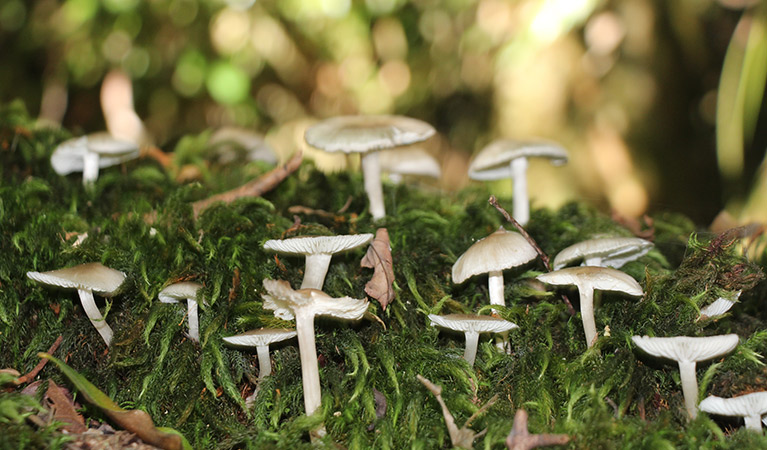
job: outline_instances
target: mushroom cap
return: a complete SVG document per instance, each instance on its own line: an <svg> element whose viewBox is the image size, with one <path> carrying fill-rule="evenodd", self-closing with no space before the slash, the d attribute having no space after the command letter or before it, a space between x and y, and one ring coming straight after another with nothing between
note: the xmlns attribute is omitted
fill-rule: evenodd
<svg viewBox="0 0 767 450"><path fill-rule="evenodd" d="M705 337L689 337L685 336L665 337L632 336L633 342L645 352L653 356L666 358L681 362L695 362L708 360L729 353L738 345L739 339L736 334L729 334Z"/></svg>
<svg viewBox="0 0 767 450"><path fill-rule="evenodd" d="M461 283L472 276L495 271L500 271L525 264L537 257L537 252L521 234L506 230L501 226L498 230L474 243L457 259L452 268L452 278L454 283Z"/></svg>
<svg viewBox="0 0 767 450"><path fill-rule="evenodd" d="M642 296L643 292L641 287L637 281L628 274L612 268L589 266L581 266L561 269L539 275L535 278L547 284L558 286L574 285L580 288L590 288L596 290L622 292L632 296Z"/></svg>
<svg viewBox="0 0 767 450"><path fill-rule="evenodd" d="M198 291L203 286L199 283L188 281L183 281L172 284L162 289L158 295L159 300L164 303L178 303L179 301L190 300L196 300Z"/></svg>
<svg viewBox="0 0 767 450"><path fill-rule="evenodd" d="M713 302L700 310L700 318L711 318L723 315L733 307L740 296L742 291L739 290L732 295L732 299L723 297L719 297Z"/></svg>
<svg viewBox="0 0 767 450"><path fill-rule="evenodd" d="M761 391L730 398L723 398L715 396L710 396L704 399L699 405L700 410L713 414L721 415L745 417L755 415L762 415L767 414L767 391Z"/></svg>
<svg viewBox="0 0 767 450"><path fill-rule="evenodd" d="M87 154L95 152L100 155L98 163L100 168L112 166L139 157L139 148L134 143L117 139L106 133L98 133L67 140L58 145L51 156L51 164L55 172L60 175L65 175L75 172L81 172L84 167L84 159Z"/></svg>
<svg viewBox="0 0 767 450"><path fill-rule="evenodd" d="M373 239L374 235L369 233L364 234L331 236L315 236L297 237L279 240L269 240L264 243L265 249L283 253L300 255L319 254L333 254L353 249L367 244Z"/></svg>
<svg viewBox="0 0 767 450"><path fill-rule="evenodd" d="M93 291L103 296L108 297L116 294L127 276L123 272L109 268L100 263L95 262L47 272L27 272L27 276L31 279L47 285L65 288L69 288Z"/></svg>
<svg viewBox="0 0 767 450"><path fill-rule="evenodd" d="M501 333L518 327L516 324L497 317L483 315L457 314L442 315L430 314L428 316L431 321L432 326L438 326L456 331L465 332L490 333Z"/></svg>
<svg viewBox="0 0 767 450"><path fill-rule="evenodd" d="M293 290L287 281L264 279L262 284L268 293L262 295L264 302L262 308L275 311L275 316L284 320L294 320L296 309L305 308L311 308L316 316L328 316L342 319L353 320L360 319L367 310L369 301L347 297L334 298L317 289L307 289Z"/></svg>
<svg viewBox="0 0 767 450"><path fill-rule="evenodd" d="M258 347L267 346L273 343L289 339L298 335L294 329L272 328L260 328L262 329L248 331L244 333L222 338L227 343L238 346L251 347Z"/></svg>
<svg viewBox="0 0 767 450"><path fill-rule="evenodd" d="M639 258L649 252L654 244L651 242L640 238L632 237L606 237L586 240L572 245L564 249L558 253L553 262L553 267L555 270L563 267L578 259L584 259L596 257L602 257L602 267L608 267L619 268L628 262Z"/></svg>
<svg viewBox="0 0 767 450"><path fill-rule="evenodd" d="M537 157L550 158L553 165L564 165L568 159L568 152L558 144L545 141L523 141L508 139L500 139L492 142L481 150L473 159L469 167L469 178L476 180L493 180L511 178L512 174L509 164L512 160L523 157Z"/></svg>
<svg viewBox="0 0 767 450"><path fill-rule="evenodd" d="M330 118L308 128L305 133L305 140L310 145L328 152L363 153L408 145L424 141L435 134L434 127L420 120L403 116L385 115L350 115Z"/></svg>
<svg viewBox="0 0 767 450"><path fill-rule="evenodd" d="M380 155L379 163L382 171L392 174L406 175L425 176L436 178L441 177L441 171L439 163L434 157L424 150L420 148L406 148L404 149L393 149Z"/></svg>
<svg viewBox="0 0 767 450"><path fill-rule="evenodd" d="M219 163L224 164L235 162L238 158L238 153L243 152L247 153L247 160L252 161L262 161L272 164L277 164L278 161L275 150L269 146L261 135L250 129L230 126L220 128L213 133L208 141L210 145L216 147L216 153Z"/></svg>

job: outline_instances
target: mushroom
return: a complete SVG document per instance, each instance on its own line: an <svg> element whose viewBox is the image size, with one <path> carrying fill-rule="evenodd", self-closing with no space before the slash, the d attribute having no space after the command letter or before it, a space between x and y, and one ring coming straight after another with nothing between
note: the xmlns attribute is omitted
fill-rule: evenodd
<svg viewBox="0 0 767 450"><path fill-rule="evenodd" d="M732 294L733 298L720 297L710 304L700 310L700 314L698 320L713 318L723 315L733 307L740 296L742 291L740 290Z"/></svg>
<svg viewBox="0 0 767 450"><path fill-rule="evenodd" d="M632 336L632 340L641 350L650 355L674 360L678 362L682 387L686 409L691 419L695 419L697 415L697 407L698 387L696 375L696 363L718 357L730 352L738 345L739 340L737 334L729 334L707 337L688 337L684 336L664 337Z"/></svg>
<svg viewBox="0 0 767 450"><path fill-rule="evenodd" d="M291 329L262 328L257 330L253 330L240 334L223 338L224 341L235 346L256 348L259 362L259 381L267 376L271 375L271 366L269 352L269 345L273 343L279 342L296 337L296 331Z"/></svg>
<svg viewBox="0 0 767 450"><path fill-rule="evenodd" d="M385 212L378 151L400 147L425 141L436 133L434 128L422 121L407 117L386 115L370 116L359 115L355 116L341 116L328 119L308 128L304 136L307 143L316 148L329 152L362 153L361 162L363 173L365 190L368 196L371 214L374 220L384 218Z"/></svg>
<svg viewBox="0 0 767 450"><path fill-rule="evenodd" d="M566 268L542 274L536 277L539 281L556 286L574 285L579 289L581 314L587 344L589 348L593 346L597 337L594 313L594 290L623 292L628 295L640 297L644 294L638 282L626 273L610 268L585 266L583 267Z"/></svg>
<svg viewBox="0 0 767 450"><path fill-rule="evenodd" d="M743 417L747 429L761 432L762 428L762 416L767 414L767 391L761 391L730 398L723 398L715 396L709 396L700 402L699 409L710 414Z"/></svg>
<svg viewBox="0 0 767 450"><path fill-rule="evenodd" d="M213 133L207 143L214 148L217 162L221 164L226 164L233 163L241 159L240 154L245 153L247 161L261 161L271 164L276 165L278 160L274 150L269 146L261 135L247 128L229 126L220 128Z"/></svg>
<svg viewBox="0 0 767 450"><path fill-rule="evenodd" d="M633 237L604 237L583 241L569 246L558 253L553 262L554 270L560 269L579 259L583 259L582 266L592 266L611 267L617 269L627 263L643 256L651 250L654 244L644 239Z"/></svg>
<svg viewBox="0 0 767 450"><path fill-rule="evenodd" d="M295 319L302 371L302 377L306 414L311 415L318 409L321 403L321 392L314 329L314 316L330 316L338 319L357 320L367 311L368 301L347 297L333 298L318 289L307 289L293 290L287 281L264 279L263 285L267 293L263 295L264 302L263 307L268 310L273 310L276 317L285 320L291 320Z"/></svg>
<svg viewBox="0 0 767 450"><path fill-rule="evenodd" d="M452 276L453 282L459 284L472 276L487 273L490 304L505 306L504 292L503 270L524 265L537 257L537 252L521 234L505 230L502 226L495 232L476 242L459 257L452 267Z"/></svg>
<svg viewBox="0 0 767 450"><path fill-rule="evenodd" d="M177 303L184 300L187 300L187 317L189 330L188 335L194 342L199 342L199 330L198 307L197 298L198 292L202 285L195 282L184 281L172 284L164 288L158 295L159 300L164 303Z"/></svg>
<svg viewBox="0 0 767 450"><path fill-rule="evenodd" d="M513 178L513 216L521 225L525 225L529 219L530 211L527 187L526 171L528 164L528 158L533 157L550 158L553 165L564 165L568 159L568 154L566 150L557 144L543 141L522 141L507 139L501 139L492 142L481 150L471 162L469 168L469 178L476 180L495 180L509 178Z"/></svg>
<svg viewBox="0 0 767 450"><path fill-rule="evenodd" d="M399 184L404 176L410 175L415 176L424 176L434 178L440 178L441 172L439 162L425 150L420 148L405 148L403 149L394 149L381 153L379 159L381 170L389 175L389 179L395 184Z"/></svg>
<svg viewBox="0 0 767 450"><path fill-rule="evenodd" d="M45 272L27 272L27 276L31 279L47 285L77 290L81 303L86 314L107 345L110 345L113 334L112 330L104 319L95 303L93 292L105 297L110 297L117 294L126 277L123 272L107 267L97 262L84 264L68 268Z"/></svg>
<svg viewBox="0 0 767 450"><path fill-rule="evenodd" d="M98 177L99 168L113 166L138 157L139 149L137 145L131 142L117 139L106 133L97 133L75 138L63 142L56 148L51 156L51 165L58 175L65 175L75 172L83 172L83 184L87 186L92 185Z"/></svg>
<svg viewBox="0 0 767 450"><path fill-rule="evenodd" d="M459 314L440 315L432 314L427 315L431 321L431 326L437 326L464 333L466 339L465 350L463 358L473 367L478 347L479 333L504 333L519 326L503 319L490 316Z"/></svg>
<svg viewBox="0 0 767 450"><path fill-rule="evenodd" d="M347 251L367 244L374 238L373 234L366 234L331 236L316 236L298 237L281 240L269 240L263 244L265 249L281 253L305 256L305 271L301 289L311 288L322 290L332 256L336 253Z"/></svg>

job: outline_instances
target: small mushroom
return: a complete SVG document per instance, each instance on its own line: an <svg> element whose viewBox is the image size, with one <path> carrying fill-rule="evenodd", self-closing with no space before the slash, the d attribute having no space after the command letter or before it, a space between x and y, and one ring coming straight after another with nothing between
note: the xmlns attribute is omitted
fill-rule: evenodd
<svg viewBox="0 0 767 450"><path fill-rule="evenodd" d="M229 164L244 159L248 161L261 161L271 164L277 164L278 160L274 150L269 146L261 135L249 129L229 126L217 129L211 136L208 143L215 149L215 155L218 163L223 164ZM245 158L241 158L241 153L245 153Z"/></svg>
<svg viewBox="0 0 767 450"><path fill-rule="evenodd" d="M514 232L508 231L501 227L495 232L476 242L459 257L452 267L452 278L454 283L460 284L470 277L481 274L488 273L488 285L490 304L505 306L504 292L503 270L521 266L531 261L537 257L537 252L521 234Z"/></svg>
<svg viewBox="0 0 767 450"><path fill-rule="evenodd" d="M696 362L704 361L718 357L731 352L738 344L739 340L737 334L728 334L708 337L688 337L684 336L666 337L633 336L632 340L641 350L650 355L674 360L678 362L682 387L686 409L691 419L695 419L697 415L698 385L696 375Z"/></svg>
<svg viewBox="0 0 767 450"><path fill-rule="evenodd" d="M273 310L276 317L285 320L295 320L302 370L302 377L306 414L311 415L318 409L321 403L321 394L314 328L314 316L327 316L347 320L359 320L368 309L368 301L348 297L333 298L318 289L307 289L293 290L287 281L264 279L263 285L267 293L263 295L264 302L263 307L268 310Z"/></svg>
<svg viewBox="0 0 767 450"><path fill-rule="evenodd" d="M187 301L187 316L189 332L188 331L189 338L196 342L199 342L199 326L197 297L199 289L203 286L198 283L194 282L185 281L172 284L164 288L158 295L159 300L164 303L178 303L185 300Z"/></svg>
<svg viewBox="0 0 767 450"><path fill-rule="evenodd" d="M360 153L365 189L368 196L371 214L374 220L382 219L385 215L379 156L379 151L405 146L425 141L436 133L434 128L422 121L408 117L384 115L372 116L357 115L359 116L341 116L328 119L308 128L305 134L305 141L313 147L329 152Z"/></svg>
<svg viewBox="0 0 767 450"><path fill-rule="evenodd" d="M734 306L740 296L742 291L740 290L732 294L732 298L720 297L710 304L700 310L700 314L698 320L713 318L723 315Z"/></svg>
<svg viewBox="0 0 767 450"><path fill-rule="evenodd" d="M47 285L70 289L76 289L86 314L107 345L110 345L113 334L112 330L104 319L95 303L93 292L105 297L110 297L117 294L126 277L125 273L107 267L99 263L88 263L72 267L46 272L27 272L27 276L31 279Z"/></svg>
<svg viewBox="0 0 767 450"><path fill-rule="evenodd" d="M568 159L568 154L566 150L557 144L543 141L520 141L508 139L501 139L492 142L481 150L471 162L469 168L469 178L476 180L494 180L512 178L513 182L513 216L521 225L525 225L529 219L530 212L526 173L528 165L528 158L535 157L549 158L554 165L564 165Z"/></svg>
<svg viewBox="0 0 767 450"><path fill-rule="evenodd" d="M504 333L519 326L503 319L490 316L459 314L439 315L433 314L429 314L429 318L432 326L437 326L464 333L466 341L465 347L464 358L472 367L476 357L478 346L479 333Z"/></svg>
<svg viewBox="0 0 767 450"><path fill-rule="evenodd" d="M579 289L581 314L587 345L589 348L593 346L597 337L594 313L594 290L621 292L631 296L642 296L643 292L639 283L626 273L610 268L585 266L583 267L566 268L542 274L536 277L539 281L556 286L566 286L573 285Z"/></svg>
<svg viewBox="0 0 767 450"><path fill-rule="evenodd" d="M374 238L373 234L366 234L331 236L318 236L298 237L281 240L269 240L263 244L265 249L281 253L305 256L305 271L301 289L322 289L332 256L337 253L346 251L366 245Z"/></svg>
<svg viewBox="0 0 767 450"><path fill-rule="evenodd" d="M131 142L117 139L106 133L97 133L77 138L70 139L62 143L56 148L51 156L51 165L58 175L65 175L75 172L83 172L83 184L87 186L92 185L98 178L99 169L123 163L139 156L139 149L137 145Z"/></svg>
<svg viewBox="0 0 767 450"><path fill-rule="evenodd" d="M742 417L744 418L746 429L762 432L762 416L767 414L767 391L761 391L730 398L723 398L715 396L710 396L701 401L699 406L700 410L711 414Z"/></svg>
<svg viewBox="0 0 767 450"><path fill-rule="evenodd" d="M388 173L389 180L398 185L402 180L403 176L422 176L434 178L440 178L441 172L439 162L425 150L421 148L406 148L402 149L394 149L381 153L379 157L382 172Z"/></svg>
<svg viewBox="0 0 767 450"><path fill-rule="evenodd" d="M654 245L652 242L639 238L631 237L607 237L586 240L567 247L558 253L553 262L554 270L560 269L578 260L583 259L582 266L594 266L609 267L617 269L629 262L638 259L648 253Z"/></svg>
<svg viewBox="0 0 767 450"><path fill-rule="evenodd" d="M296 337L296 331L291 329L262 328L257 330L253 330L237 335L221 338L226 342L232 345L242 347L256 348L259 362L259 381L267 376L271 375L271 365L269 353L269 345L273 343L279 342Z"/></svg>

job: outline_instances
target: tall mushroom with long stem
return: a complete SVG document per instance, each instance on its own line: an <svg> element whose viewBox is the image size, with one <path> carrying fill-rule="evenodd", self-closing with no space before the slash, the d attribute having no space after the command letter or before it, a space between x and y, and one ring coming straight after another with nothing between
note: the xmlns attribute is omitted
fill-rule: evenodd
<svg viewBox="0 0 767 450"><path fill-rule="evenodd" d="M374 220L382 219L385 215L379 158L379 151L401 147L425 141L436 133L431 125L419 120L402 116L382 115L367 116L363 115L355 116L341 116L327 119L307 129L305 139L308 144L316 148L329 152L360 153L365 189L368 196L371 214Z"/></svg>

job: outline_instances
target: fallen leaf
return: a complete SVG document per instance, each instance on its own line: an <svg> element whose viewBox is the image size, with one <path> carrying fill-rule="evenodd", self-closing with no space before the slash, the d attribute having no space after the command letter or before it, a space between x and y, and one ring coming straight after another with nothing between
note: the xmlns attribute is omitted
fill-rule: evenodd
<svg viewBox="0 0 767 450"><path fill-rule="evenodd" d="M395 293L392 287L394 276L391 251L388 230L385 228L379 228L376 232L376 236L370 245L366 254L361 263L361 267L374 268L374 274L370 281L365 285L365 291L369 296L378 300L384 310L389 303L395 298Z"/></svg>
<svg viewBox="0 0 767 450"><path fill-rule="evenodd" d="M53 418L58 421L66 423L62 428L65 430L74 433L79 433L86 430L85 422L83 418L76 410L73 401L66 394L53 380L49 380L46 396L49 408L52 410Z"/></svg>

